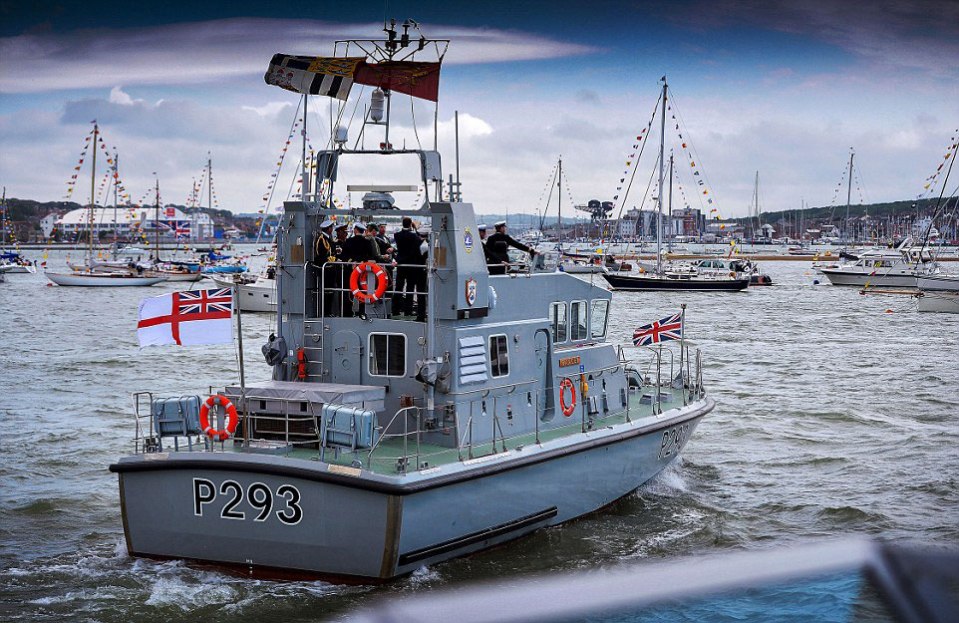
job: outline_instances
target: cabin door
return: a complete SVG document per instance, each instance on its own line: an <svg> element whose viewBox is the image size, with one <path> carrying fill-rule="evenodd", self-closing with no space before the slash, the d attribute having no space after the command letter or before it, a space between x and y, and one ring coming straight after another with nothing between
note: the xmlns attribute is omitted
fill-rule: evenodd
<svg viewBox="0 0 959 623"><path fill-rule="evenodd" d="M540 329L535 334L534 342L535 346L535 362L538 393L536 406L537 414L541 421L550 421L554 414L554 393L552 380L550 338L548 330Z"/></svg>
<svg viewBox="0 0 959 623"><path fill-rule="evenodd" d="M362 384L362 368L364 364L363 349L359 336L351 331L339 331L333 335L331 346L332 359L331 363L332 373L332 382L337 383L357 385Z"/></svg>

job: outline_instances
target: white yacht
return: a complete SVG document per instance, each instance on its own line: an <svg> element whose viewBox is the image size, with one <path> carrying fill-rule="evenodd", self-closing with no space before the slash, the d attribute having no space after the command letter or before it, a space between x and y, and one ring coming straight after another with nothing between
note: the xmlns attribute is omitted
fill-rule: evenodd
<svg viewBox="0 0 959 623"><path fill-rule="evenodd" d="M827 277L833 285L917 288L917 278L938 274L939 267L928 248L913 246L910 238L895 249L867 249L854 262L831 267L820 268L819 272Z"/></svg>
<svg viewBox="0 0 959 623"><path fill-rule="evenodd" d="M239 309L244 312L276 312L276 289L275 268L269 267L255 277L246 273L222 274L208 274L204 275L222 288L236 288Z"/></svg>

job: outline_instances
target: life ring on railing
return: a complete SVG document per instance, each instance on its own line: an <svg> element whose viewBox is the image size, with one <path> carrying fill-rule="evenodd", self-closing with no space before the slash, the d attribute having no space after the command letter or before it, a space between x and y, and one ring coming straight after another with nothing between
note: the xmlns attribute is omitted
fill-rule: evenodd
<svg viewBox="0 0 959 623"><path fill-rule="evenodd" d="M569 378L565 378L560 382L559 393L560 406L564 416L569 417L573 414L576 404L576 391L572 382ZM568 389L570 393L570 400L568 405L566 401L566 390Z"/></svg>
<svg viewBox="0 0 959 623"><path fill-rule="evenodd" d="M223 441L231 437L236 430L238 423L237 411L234 405L224 396L215 394L210 396L201 406L199 415L200 427L206 435L215 440ZM221 405L225 412L226 419L225 426L225 430L214 429L211 425L209 416L210 410L217 404Z"/></svg>
<svg viewBox="0 0 959 623"><path fill-rule="evenodd" d="M352 294L359 301L365 303L372 303L381 299L387 288L387 277L386 273L381 266L374 262L368 261L364 261L357 265L352 272L350 278L350 286ZM376 287L373 293L366 292L366 273L371 273L377 278Z"/></svg>

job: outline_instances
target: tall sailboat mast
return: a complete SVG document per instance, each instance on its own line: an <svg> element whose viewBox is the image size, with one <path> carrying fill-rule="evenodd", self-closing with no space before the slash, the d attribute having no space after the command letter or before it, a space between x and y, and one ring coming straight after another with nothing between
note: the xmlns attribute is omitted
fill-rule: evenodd
<svg viewBox="0 0 959 623"><path fill-rule="evenodd" d="M562 250L563 235L562 216L562 186L561 182L562 178L562 159L560 155L558 162L557 185L558 211L558 224L557 222L558 232L559 250Z"/></svg>
<svg viewBox="0 0 959 623"><path fill-rule="evenodd" d="M657 274L661 275L663 273L662 264L662 228L663 220L662 215L664 172L665 123L667 100L667 82L665 74L662 78L663 85L662 98L661 131L660 136L659 165L658 194L657 231Z"/></svg>
<svg viewBox="0 0 959 623"><path fill-rule="evenodd" d="M95 185L97 146L99 133L98 128L98 124L94 121L94 131L92 145L91 182L90 207L88 217L88 267L92 267L94 243L93 242L95 195Z"/></svg>
<svg viewBox="0 0 959 623"><path fill-rule="evenodd" d="M119 157L116 151L113 158L114 162L113 166L114 174L113 184L114 188L114 216L113 220L114 230L114 254L117 250L118 242L118 180L119 182L118 167Z"/></svg>
<svg viewBox="0 0 959 623"><path fill-rule="evenodd" d="M847 194L846 217L843 230L845 241L848 242L849 215L851 199L851 189L853 170L853 166L854 152L851 150L849 164L849 176L847 190Z"/></svg>
<svg viewBox="0 0 959 623"><path fill-rule="evenodd" d="M213 206L212 201L212 157L210 152L208 152L207 174L208 192L208 208L212 210Z"/></svg>
<svg viewBox="0 0 959 623"><path fill-rule="evenodd" d="M755 240L757 236L757 229L761 234L762 225L761 220L758 190L759 180L759 173L757 169L755 176L754 186L753 203L755 211L756 223L754 232L753 233L753 239Z"/></svg>
<svg viewBox="0 0 959 623"><path fill-rule="evenodd" d="M159 229L160 225L159 216L160 204L159 187L158 176L155 180L155 221L154 225L155 235L155 262L159 263L160 259L160 238Z"/></svg>

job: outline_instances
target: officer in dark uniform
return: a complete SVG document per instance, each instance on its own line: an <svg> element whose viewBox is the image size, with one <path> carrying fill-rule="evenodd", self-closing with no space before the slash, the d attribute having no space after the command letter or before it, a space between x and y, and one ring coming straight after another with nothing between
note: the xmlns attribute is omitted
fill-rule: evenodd
<svg viewBox="0 0 959 623"><path fill-rule="evenodd" d="M395 292L393 296L393 311L398 314L412 315L413 309L413 291L417 293L416 299L417 321L424 321L426 314L426 274L425 270L426 256L422 251L422 240L413 228L412 218L404 216L401 229L394 234L397 266Z"/></svg>
<svg viewBox="0 0 959 623"><path fill-rule="evenodd" d="M342 242L342 254L340 259L345 262L350 262L357 263L373 259L373 255L370 245L370 243L364 235L365 227L361 222L355 222L352 227L353 235Z"/></svg>
<svg viewBox="0 0 959 623"><path fill-rule="evenodd" d="M489 254L490 274L505 274L508 265L510 261L507 249L511 246L527 253L534 258L537 252L533 249L517 241L506 233L506 221L498 221L494 226L496 230L495 233L489 236L486 241L486 248Z"/></svg>
<svg viewBox="0 0 959 623"><path fill-rule="evenodd" d="M378 231L375 236L378 246L380 256L393 256L394 249L391 245L386 232L387 227L387 223L380 223L378 226Z"/></svg>

